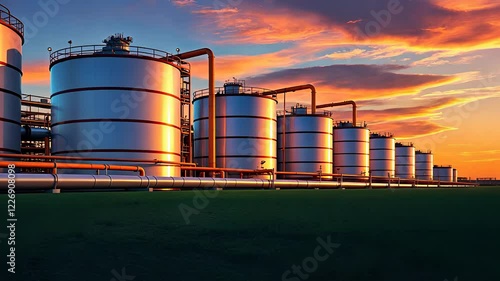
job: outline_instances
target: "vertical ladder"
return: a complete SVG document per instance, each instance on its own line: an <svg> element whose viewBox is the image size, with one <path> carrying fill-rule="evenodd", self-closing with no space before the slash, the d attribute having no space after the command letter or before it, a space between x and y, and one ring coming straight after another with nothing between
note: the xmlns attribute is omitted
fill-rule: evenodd
<svg viewBox="0 0 500 281"><path fill-rule="evenodd" d="M191 83L190 64L186 62L181 62L181 103L180 115L181 121L181 162L192 162L192 147L191 117Z"/></svg>

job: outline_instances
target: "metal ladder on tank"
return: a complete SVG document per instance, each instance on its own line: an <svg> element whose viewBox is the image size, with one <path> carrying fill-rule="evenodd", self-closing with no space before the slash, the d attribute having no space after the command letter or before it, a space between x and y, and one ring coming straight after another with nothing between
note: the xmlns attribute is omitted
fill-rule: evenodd
<svg viewBox="0 0 500 281"><path fill-rule="evenodd" d="M186 63L182 65L187 67L181 67L181 107L180 111L181 123L181 162L192 162L192 144L191 121L191 82L190 65Z"/></svg>

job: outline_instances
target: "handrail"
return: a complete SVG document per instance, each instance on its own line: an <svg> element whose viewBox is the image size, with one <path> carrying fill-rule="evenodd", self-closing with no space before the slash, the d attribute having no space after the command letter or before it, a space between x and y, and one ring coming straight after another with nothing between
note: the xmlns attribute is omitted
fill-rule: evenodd
<svg viewBox="0 0 500 281"><path fill-rule="evenodd" d="M240 91L235 94L259 95L264 95L268 93L273 91L268 89L257 87L248 87L242 86L244 87L240 87ZM209 89L202 89L204 90L195 91L193 94L194 99L210 95L209 94ZM216 95L225 95L225 87L215 87Z"/></svg>
<svg viewBox="0 0 500 281"><path fill-rule="evenodd" d="M24 38L24 24L17 18L11 14L9 9L3 5L1 3L0 6L0 20L6 22L22 35Z"/></svg>
<svg viewBox="0 0 500 281"><path fill-rule="evenodd" d="M165 60L169 62L175 62L180 68L183 63L179 57L165 51L145 47L137 46L130 46L122 47L114 46L113 49L113 53L109 52L112 54L116 51L123 51L123 53L118 53L121 55L127 55L143 57L147 57L157 59L161 59ZM103 52L103 48L107 46L102 44L98 45L84 45L65 48L51 52L50 55L50 65L52 65L58 61L69 57L78 56L92 55L107 54L107 52Z"/></svg>

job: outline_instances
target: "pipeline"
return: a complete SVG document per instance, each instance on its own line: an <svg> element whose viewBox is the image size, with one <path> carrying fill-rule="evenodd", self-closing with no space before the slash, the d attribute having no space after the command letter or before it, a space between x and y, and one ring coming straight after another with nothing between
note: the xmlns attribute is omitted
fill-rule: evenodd
<svg viewBox="0 0 500 281"><path fill-rule="evenodd" d="M208 138L209 146L209 166L215 168L216 166L216 108L215 85L215 56L212 50L205 48L195 50L184 53L178 54L176 56L183 60L191 58L198 57L204 55L208 55L209 81L209 140Z"/></svg>
<svg viewBox="0 0 500 281"><path fill-rule="evenodd" d="M6 168L13 164L17 168L30 168L51 169L53 170L53 174L57 174L57 169L72 169L95 170L109 170L122 171L139 172L140 176L145 176L146 174L144 168L137 166L121 166L117 165L97 164L85 164L67 163L45 162L27 162L5 161L0 161L0 168Z"/></svg>
<svg viewBox="0 0 500 281"><path fill-rule="evenodd" d="M369 188L386 188L390 187L397 188L418 188L437 187L446 188L467 187L468 185L456 183L444 183L431 185L403 183L377 183L359 182L325 181L287 180L249 179L217 178L193 178L171 177L140 176L100 175L47 174L16 174L16 190L30 191L58 189L63 190L85 190L90 191L94 190L129 189L179 189L183 190L200 189L317 189L358 188L360 189ZM8 190L8 174L0 174L0 192Z"/></svg>
<svg viewBox="0 0 500 281"><path fill-rule="evenodd" d="M29 140L42 140L48 137L51 137L51 132L49 129L39 128L32 128L28 126L24 125L26 126L21 127L21 135L22 139Z"/></svg>
<svg viewBox="0 0 500 281"><path fill-rule="evenodd" d="M290 87L275 90L268 92L262 93L265 95L270 95L283 94L289 92L293 92L301 90L310 89L311 91L311 102L312 114L316 114L316 88L311 84L304 84L306 85L301 85Z"/></svg>
<svg viewBox="0 0 500 281"><path fill-rule="evenodd" d="M347 105L352 105L352 122L355 127L357 123L357 107L355 102L351 100L349 101L340 102L325 104L316 106L318 107L315 107L319 109L324 108L333 107Z"/></svg>
<svg viewBox="0 0 500 281"><path fill-rule="evenodd" d="M196 167L197 165L196 163L178 162L166 161L155 159L151 160L145 159L130 159L124 158L126 159L104 158L86 158L82 157L60 156L37 155L21 154L8 154L0 153L0 158L30 159L49 160L87 161L92 161L115 162L127 162L140 163L163 164L175 166L182 166L180 167L189 166Z"/></svg>

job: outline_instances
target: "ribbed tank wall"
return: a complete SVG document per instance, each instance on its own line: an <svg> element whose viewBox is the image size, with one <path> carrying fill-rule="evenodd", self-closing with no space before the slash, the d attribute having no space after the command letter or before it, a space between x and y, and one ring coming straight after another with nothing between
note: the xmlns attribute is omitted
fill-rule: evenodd
<svg viewBox="0 0 500 281"><path fill-rule="evenodd" d="M458 173L457 169L453 169L453 182L458 182Z"/></svg>
<svg viewBox="0 0 500 281"><path fill-rule="evenodd" d="M452 182L453 180L453 169L452 167L440 166L436 166L433 168L434 176L434 180L449 182Z"/></svg>
<svg viewBox="0 0 500 281"><path fill-rule="evenodd" d="M416 177L417 179L426 180L432 180L433 178L433 154L431 153L427 153L417 152L415 158L415 171Z"/></svg>
<svg viewBox="0 0 500 281"><path fill-rule="evenodd" d="M330 117L318 115L287 115L287 116L278 116L278 170L290 172L317 172L321 169L322 173L333 173L333 121ZM283 147L283 123L285 123L285 142ZM287 178L298 178L294 176L287 176Z"/></svg>
<svg viewBox="0 0 500 281"><path fill-rule="evenodd" d="M216 96L216 111L217 167L244 169L257 169L261 167L268 169L277 168L277 130L276 107L277 101L269 97L257 95L241 94L222 94ZM194 115L193 127L194 131L194 161L201 166L208 166L208 159L209 153L208 146L209 126L208 122L209 102L207 95L194 99L193 105ZM266 162L261 165L261 161Z"/></svg>
<svg viewBox="0 0 500 281"><path fill-rule="evenodd" d="M52 65L51 70L52 131L53 135L52 155L106 158L158 160L180 162L180 70L164 61L129 55L125 56L109 55L91 55L89 56L76 56L61 60ZM148 175L169 176L180 176L180 169L176 167L136 163L125 163L129 165L139 165L144 166ZM125 164L119 162L110 164Z"/></svg>
<svg viewBox="0 0 500 281"><path fill-rule="evenodd" d="M372 176L393 177L395 174L395 139L392 137L370 137L370 170Z"/></svg>
<svg viewBox="0 0 500 281"><path fill-rule="evenodd" d="M23 37L19 30L14 26L10 25L7 21L12 18L7 12L2 10L2 19L0 19L0 106L0 153L20 153L21 147L21 88L22 66L22 53Z"/></svg>
<svg viewBox="0 0 500 281"><path fill-rule="evenodd" d="M411 146L396 146L396 177L404 179L411 179L415 178L415 147Z"/></svg>
<svg viewBox="0 0 500 281"><path fill-rule="evenodd" d="M334 127L333 131L334 133L334 172L337 173L357 175L369 175L369 131L367 128L357 127Z"/></svg>

